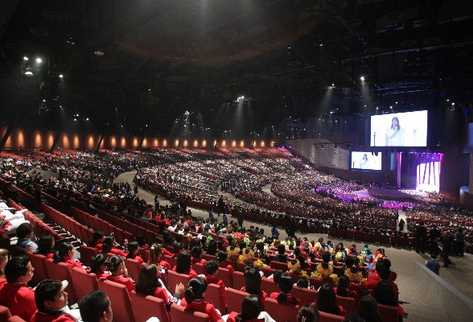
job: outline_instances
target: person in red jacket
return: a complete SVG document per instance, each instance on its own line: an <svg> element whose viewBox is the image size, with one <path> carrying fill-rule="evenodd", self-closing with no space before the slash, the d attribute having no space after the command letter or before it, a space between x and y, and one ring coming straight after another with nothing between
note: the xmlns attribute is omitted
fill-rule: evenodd
<svg viewBox="0 0 473 322"><path fill-rule="evenodd" d="M102 248L102 253L106 254L107 255L116 255L125 258L127 257L127 253L122 250L118 248L114 247L114 240L113 236L108 236L104 238Z"/></svg>
<svg viewBox="0 0 473 322"><path fill-rule="evenodd" d="M133 260L137 261L139 265L140 265L144 263L144 261L142 257L138 255L139 247L139 246L138 242L135 241L131 241L133 242L128 243L128 253L127 258L133 259Z"/></svg>
<svg viewBox="0 0 473 322"><path fill-rule="evenodd" d="M165 304L171 304L172 296L163 284L159 278L158 269L156 265L153 264L148 266L145 265L141 267L136 286L136 293L137 293L143 296L151 295L155 297L159 298L163 300Z"/></svg>
<svg viewBox="0 0 473 322"><path fill-rule="evenodd" d="M178 254L176 261L176 266L172 269L176 272L180 274L187 274L191 278L197 277L197 275L198 275L196 271L192 269L191 264L191 257L189 253L185 251L183 251Z"/></svg>
<svg viewBox="0 0 473 322"><path fill-rule="evenodd" d="M198 278L193 278L189 281L188 286L184 293L184 298L180 300L179 305L183 306L187 310L185 311L193 312L195 311L204 313L209 315L209 322L222 322L222 317L219 311L215 307L214 305L208 302L204 298L204 293L207 287L205 280Z"/></svg>
<svg viewBox="0 0 473 322"><path fill-rule="evenodd" d="M108 278L111 274L108 270L107 263L107 258L101 253L99 253L92 257L91 266L91 273L97 274L96 275L97 279L102 280L104 280Z"/></svg>
<svg viewBox="0 0 473 322"><path fill-rule="evenodd" d="M86 272L85 267L79 260L73 258L73 254L74 250L72 245L69 243L65 242L61 242L58 246L55 253L54 258L54 262L57 263L64 263L68 265L70 269L71 269L75 267L80 269Z"/></svg>
<svg viewBox="0 0 473 322"><path fill-rule="evenodd" d="M108 276L107 279L126 286L130 293L135 287L135 283L132 278L128 277L128 273L124 262L122 258L113 254L108 260L108 266L110 271L112 275Z"/></svg>
<svg viewBox="0 0 473 322"><path fill-rule="evenodd" d="M7 306L9 309L12 315L16 315L29 322L36 311L36 307L34 291L26 285L30 282L34 274L34 269L28 257L24 255L12 257L5 268L5 274L7 279L7 283L0 291L0 305Z"/></svg>
<svg viewBox="0 0 473 322"><path fill-rule="evenodd" d="M216 261L210 260L212 261L208 261L205 265L205 275L207 284L211 284L211 283L215 284L219 286L219 294L220 300L224 308L225 307L227 302L226 300L225 289L226 285L225 285L224 281L217 277L216 274L218 270L218 265Z"/></svg>
<svg viewBox="0 0 473 322"><path fill-rule="evenodd" d="M241 304L241 308L240 313L235 312L231 312L227 317L226 321L229 322L276 322L268 313L262 310L262 307L257 296L251 295L247 295L243 300Z"/></svg>
<svg viewBox="0 0 473 322"><path fill-rule="evenodd" d="M278 286L280 290L279 292L272 292L270 296L271 298L276 300L281 304L294 305L298 305L299 304L299 300L294 296L291 293L293 286L293 284L292 277L288 275L282 275L279 280L278 282Z"/></svg>
<svg viewBox="0 0 473 322"><path fill-rule="evenodd" d="M35 300L37 309L30 322L76 322L76 319L68 313L64 312L64 309L67 308L68 294L65 290L68 285L67 281L63 281L46 279L39 283L35 290Z"/></svg>

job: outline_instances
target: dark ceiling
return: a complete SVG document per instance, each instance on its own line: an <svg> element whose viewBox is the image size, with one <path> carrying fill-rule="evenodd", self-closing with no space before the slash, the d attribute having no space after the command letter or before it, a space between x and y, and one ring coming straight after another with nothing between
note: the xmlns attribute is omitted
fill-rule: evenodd
<svg viewBox="0 0 473 322"><path fill-rule="evenodd" d="M372 104L387 104L397 95L410 103L431 97L431 90L451 91L469 105L472 90L473 6L471 1L425 0L421 1L345 0L94 0L47 0L41 1L11 0L0 3L0 78L2 107L17 122L28 120L47 125L51 120L65 122L66 115L51 117L60 107L70 119L77 114L89 116L95 129L124 127L134 131L143 129L147 123L149 131L166 134L176 127L174 121L188 110L216 135L234 126L235 98L241 95L247 96L243 136L251 129L259 130L275 124L288 117L307 117L327 113L321 106L329 84L336 83L332 106L339 106L337 111L350 114L359 112L360 100L359 75L366 74L375 97ZM22 58L25 54L30 57L42 56L45 60L44 70L32 79L24 80ZM55 76L64 73L64 80L58 83Z"/></svg>

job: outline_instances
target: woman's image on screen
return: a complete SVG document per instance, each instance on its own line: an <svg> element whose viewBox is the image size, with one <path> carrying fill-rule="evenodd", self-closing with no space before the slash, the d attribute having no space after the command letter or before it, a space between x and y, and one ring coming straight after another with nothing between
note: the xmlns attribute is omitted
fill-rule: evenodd
<svg viewBox="0 0 473 322"><path fill-rule="evenodd" d="M390 126L386 132L385 137L385 146L404 146L404 131L401 127L398 117L396 117L396 116L392 118Z"/></svg>

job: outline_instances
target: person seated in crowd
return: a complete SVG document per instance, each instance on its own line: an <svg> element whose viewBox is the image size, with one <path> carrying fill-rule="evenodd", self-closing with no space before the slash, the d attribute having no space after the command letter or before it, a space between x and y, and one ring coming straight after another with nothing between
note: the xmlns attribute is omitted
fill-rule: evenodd
<svg viewBox="0 0 473 322"><path fill-rule="evenodd" d="M0 290L7 282L7 280L5 274L5 268L8 262L8 259L9 253L7 249L0 248Z"/></svg>
<svg viewBox="0 0 473 322"><path fill-rule="evenodd" d="M127 253L126 253L122 250L118 248L114 247L115 242L113 236L108 236L103 239L102 252L103 253L107 255L116 255L125 258L127 257Z"/></svg>
<svg viewBox="0 0 473 322"><path fill-rule="evenodd" d="M398 312L401 316L405 316L407 314L399 303L399 292L397 284L392 281L390 273L391 273L387 267L378 272L381 280L376 286L373 291L373 295L379 305L380 304L391 306L395 306L397 308Z"/></svg>
<svg viewBox="0 0 473 322"><path fill-rule="evenodd" d="M102 232L98 230L95 230L93 233L92 238L88 246L91 247L96 248L98 252L102 252L103 242L104 237Z"/></svg>
<svg viewBox="0 0 473 322"><path fill-rule="evenodd" d="M176 266L172 269L175 271L180 274L184 274L189 275L190 278L194 278L198 275L197 272L192 269L191 264L191 257L189 253L185 251L183 251L178 254L176 261Z"/></svg>
<svg viewBox="0 0 473 322"><path fill-rule="evenodd" d="M135 289L135 284L134 280L130 277L128 277L128 273L125 264L123 260L120 256L113 255L108 258L107 263L109 269L111 273L111 275L107 277L107 279L126 286L129 292Z"/></svg>
<svg viewBox="0 0 473 322"><path fill-rule="evenodd" d="M268 295L265 291L261 289L261 285L262 277L260 272L258 269L250 267L245 270L244 277L245 286L240 290L245 291L251 295L254 295L258 297L262 306L265 300Z"/></svg>
<svg viewBox="0 0 473 322"><path fill-rule="evenodd" d="M191 248L192 265L204 265L206 264L206 260L202 258L201 259L202 253L202 248L199 246L195 246Z"/></svg>
<svg viewBox="0 0 473 322"><path fill-rule="evenodd" d="M135 260L140 265L144 263L144 261L142 257L138 255L139 247L139 245L137 241L133 241L129 243L128 244L128 253L127 258L129 258Z"/></svg>
<svg viewBox="0 0 473 322"><path fill-rule="evenodd" d="M319 293L318 298L317 307L318 305L318 310L328 313L338 315L344 315L345 313L343 307L338 305L336 299L336 295L331 285L325 282L320 288L318 292Z"/></svg>
<svg viewBox="0 0 473 322"><path fill-rule="evenodd" d="M232 265L230 261L228 261L228 256L226 252L220 251L219 251L216 256L218 263L219 267L228 269L231 273L234 270Z"/></svg>
<svg viewBox="0 0 473 322"><path fill-rule="evenodd" d="M276 261L283 262L287 262L288 258L286 254L286 248L284 244L279 244L277 248L277 252L278 252L275 258Z"/></svg>
<svg viewBox="0 0 473 322"><path fill-rule="evenodd" d="M297 316L297 322L318 322L319 320L319 313L315 305L309 305L311 306L303 305L299 310Z"/></svg>
<svg viewBox="0 0 473 322"><path fill-rule="evenodd" d="M94 256L93 256L91 261L90 272L95 274L98 280L104 280L107 279L111 274L109 270L108 272L107 262L107 258L104 254L100 253L99 253Z"/></svg>
<svg viewBox="0 0 473 322"><path fill-rule="evenodd" d="M382 322L381 316L379 314L376 300L370 295L369 294L364 296L359 300L358 309L358 313L361 318L366 322Z"/></svg>
<svg viewBox="0 0 473 322"><path fill-rule="evenodd" d="M140 271L136 285L136 293L144 296L151 295L158 298L162 299L166 305L170 304L173 300L173 296L167 289L164 284L159 277L159 274L157 266L153 264L149 265L145 265L141 267Z"/></svg>
<svg viewBox="0 0 473 322"><path fill-rule="evenodd" d="M34 291L26 285L33 279L34 269L27 255L21 255L10 258L5 268L5 272L7 283L0 289L0 305L7 306L9 309L12 315L17 315L26 321L30 321L37 308L36 307Z"/></svg>
<svg viewBox="0 0 473 322"><path fill-rule="evenodd" d="M355 297L357 293L350 289L350 282L349 278L345 275L341 275L338 279L338 284L336 288L336 294L337 296L348 297Z"/></svg>
<svg viewBox="0 0 473 322"><path fill-rule="evenodd" d="M17 246L18 247L22 249L24 249L28 252L32 253L36 253L38 249L38 246L34 240L33 242L34 236L33 229L30 223L25 222L19 226L18 227L16 231L16 235L18 239Z"/></svg>
<svg viewBox="0 0 473 322"><path fill-rule="evenodd" d="M55 239L50 235L44 235L42 236L41 236L38 242L38 252L36 253L43 255L48 259L53 260L55 252L54 248L55 246Z"/></svg>
<svg viewBox="0 0 473 322"><path fill-rule="evenodd" d="M368 273L368 275L367 279L365 283L365 287L369 289L374 289L381 280L380 273L381 271L386 272L387 275L388 273L389 278L393 283L398 275L390 270L391 264L390 260L386 258L382 259L381 259L376 262L375 270Z"/></svg>
<svg viewBox="0 0 473 322"><path fill-rule="evenodd" d="M54 263L64 263L69 266L70 270L71 269L75 267L80 269L84 271L85 273L85 267L79 260L75 259L74 258L74 250L73 246L69 243L65 242L60 242L58 245L53 259Z"/></svg>
<svg viewBox="0 0 473 322"><path fill-rule="evenodd" d="M171 264L163 257L163 251L162 253L163 248L158 244L152 244L150 248L150 263L154 263L158 265L163 269L166 271L172 268Z"/></svg>
<svg viewBox="0 0 473 322"><path fill-rule="evenodd" d="M257 296L251 295L247 295L243 300L241 304L241 308L240 313L232 312L226 316L226 322L276 322L267 312L262 310L262 307Z"/></svg>
<svg viewBox="0 0 473 322"><path fill-rule="evenodd" d="M110 298L102 291L94 291L81 299L79 303L80 314L83 322L113 322L113 313Z"/></svg>
<svg viewBox="0 0 473 322"><path fill-rule="evenodd" d="M313 273L312 274L312 278L313 277L319 281L328 282L333 283L333 282L336 278L336 274L334 274L333 267L331 263L330 264L331 256L329 252L325 252L322 254L322 258L323 262L318 264L315 272Z"/></svg>
<svg viewBox="0 0 473 322"><path fill-rule="evenodd" d="M47 279L40 282L35 289L35 300L37 309L30 322L76 322L77 320L72 314L68 313L69 310L67 306L68 300L68 294L65 290L69 282L56 280Z"/></svg>
<svg viewBox="0 0 473 322"><path fill-rule="evenodd" d="M204 279L197 277L190 280L186 289L185 288L184 297L180 300L179 305L183 306L186 310L191 312L196 311L206 313L209 317L209 322L221 322L222 318L221 313L216 309L214 305L208 302L204 298L204 294L207 288L207 285Z"/></svg>
<svg viewBox="0 0 473 322"><path fill-rule="evenodd" d="M278 286L280 290L279 292L275 292L271 293L270 297L277 300L279 304L284 304L295 305L299 304L299 300L294 296L291 293L291 292L293 288L293 282L291 276L284 274L279 279Z"/></svg>
<svg viewBox="0 0 473 322"><path fill-rule="evenodd" d="M334 258L336 262L344 262L347 256L346 250L345 249L343 243L338 243L334 251Z"/></svg>

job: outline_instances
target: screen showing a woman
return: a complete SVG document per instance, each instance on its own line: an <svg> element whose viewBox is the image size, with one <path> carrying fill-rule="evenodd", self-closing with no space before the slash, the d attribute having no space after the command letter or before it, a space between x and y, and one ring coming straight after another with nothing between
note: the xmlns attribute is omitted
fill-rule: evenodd
<svg viewBox="0 0 473 322"><path fill-rule="evenodd" d="M403 146L404 144L404 130L401 128L400 123L398 117L393 117L391 121L391 125L389 129L386 131L385 138L385 146Z"/></svg>

